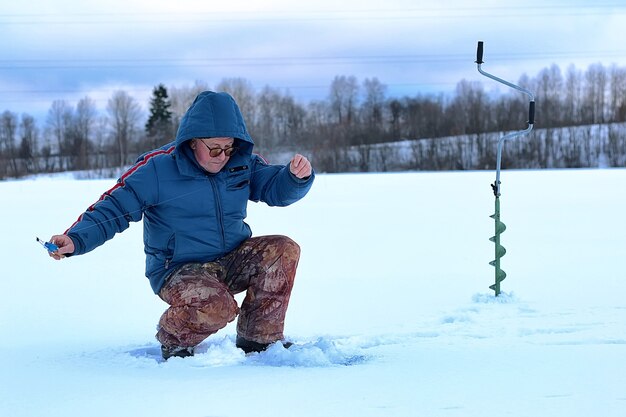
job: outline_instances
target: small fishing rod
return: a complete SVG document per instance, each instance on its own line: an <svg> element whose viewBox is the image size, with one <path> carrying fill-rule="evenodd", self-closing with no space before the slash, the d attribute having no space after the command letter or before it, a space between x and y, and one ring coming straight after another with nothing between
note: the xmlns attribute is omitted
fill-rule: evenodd
<svg viewBox="0 0 626 417"><path fill-rule="evenodd" d="M42 245L47 251L51 253L55 252L59 249L57 245L53 243L46 241L43 240L37 237L36 236L36 241Z"/></svg>

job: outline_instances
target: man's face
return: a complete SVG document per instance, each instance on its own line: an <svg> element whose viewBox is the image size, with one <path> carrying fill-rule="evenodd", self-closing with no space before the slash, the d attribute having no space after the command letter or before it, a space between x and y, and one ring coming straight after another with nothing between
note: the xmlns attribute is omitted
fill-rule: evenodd
<svg viewBox="0 0 626 417"><path fill-rule="evenodd" d="M218 149L226 150L233 147L234 143L234 139L229 137L220 137L217 138L193 139L190 145L197 161L204 169L210 173L218 173L227 163L230 157L228 156L222 151L216 156L211 156L211 153L218 152Z"/></svg>

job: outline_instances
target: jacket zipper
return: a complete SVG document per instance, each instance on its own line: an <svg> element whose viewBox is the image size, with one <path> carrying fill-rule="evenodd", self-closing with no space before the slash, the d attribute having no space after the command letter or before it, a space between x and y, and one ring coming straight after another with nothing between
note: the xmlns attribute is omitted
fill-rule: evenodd
<svg viewBox="0 0 626 417"><path fill-rule="evenodd" d="M223 215L221 204L221 201L219 197L219 193L217 191L217 186L215 178L209 176L208 178L211 184L214 195L217 211L217 215L219 227L221 235L221 242L222 252L225 251L225 235Z"/></svg>

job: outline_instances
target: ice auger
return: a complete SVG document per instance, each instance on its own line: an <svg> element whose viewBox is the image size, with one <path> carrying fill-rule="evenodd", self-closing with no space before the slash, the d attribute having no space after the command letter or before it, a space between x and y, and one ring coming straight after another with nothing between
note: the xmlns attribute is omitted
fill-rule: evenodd
<svg viewBox="0 0 626 417"><path fill-rule="evenodd" d="M483 75L517 90L525 94L529 97L529 106L528 125L526 129L509 133L499 139L497 147L496 178L495 182L491 185L495 198L495 213L490 216L495 222L495 235L488 240L495 243L495 259L489 263L495 267L495 283L488 288L494 290L497 297L500 293L500 283L505 279L506 273L501 269L500 260L507 250L500 244L500 235L506 230L506 226L500 219L500 206L501 184L500 179L502 148L505 141L520 136L527 134L532 130L534 122L535 104L534 95L529 91L486 72L482 70L481 66L483 63L483 42L479 40L477 50L477 57L476 62L478 71Z"/></svg>

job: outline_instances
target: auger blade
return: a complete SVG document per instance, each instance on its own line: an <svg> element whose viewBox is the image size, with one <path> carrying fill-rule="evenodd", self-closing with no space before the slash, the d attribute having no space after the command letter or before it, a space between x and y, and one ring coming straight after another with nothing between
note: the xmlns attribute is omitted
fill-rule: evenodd
<svg viewBox="0 0 626 417"><path fill-rule="evenodd" d="M495 259L488 263L495 268L495 283L488 288L494 290L497 297L500 293L500 283L506 278L506 274L500 267L500 260L506 253L506 249L500 243L500 235L507 229L504 223L500 221L500 206L499 198L496 196L495 205L495 213L489 217L494 219L495 227L495 235L488 239L495 244Z"/></svg>

